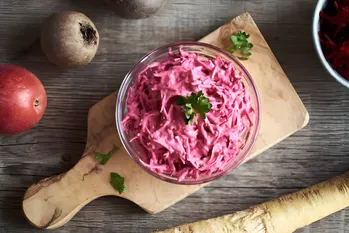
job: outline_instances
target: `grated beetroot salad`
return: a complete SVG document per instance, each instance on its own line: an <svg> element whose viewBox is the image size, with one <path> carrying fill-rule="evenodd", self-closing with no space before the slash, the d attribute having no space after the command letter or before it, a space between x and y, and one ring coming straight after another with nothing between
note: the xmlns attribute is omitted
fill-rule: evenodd
<svg viewBox="0 0 349 233"><path fill-rule="evenodd" d="M130 141L138 144L144 153L143 164L151 170L176 177L180 181L184 179L196 179L222 170L238 156L245 144L246 138L253 124L253 118L254 110L251 105L250 97L242 81L242 74L233 69L233 64L218 58L205 60L200 58L197 54L185 52L179 49L178 56L169 51L169 57L167 61L154 63L141 72L129 90L126 104L128 110L122 122L124 130L134 135ZM179 96L188 96L192 93L197 93L203 91L204 96L208 98L212 106L205 119L198 117L197 124L186 125L185 115L181 106L174 104Z"/></svg>
<svg viewBox="0 0 349 233"><path fill-rule="evenodd" d="M333 69L346 79L349 80L349 15L349 0L341 0L337 1L329 0L324 10L320 14L320 29L319 33L320 39L321 44L324 55L331 65Z"/></svg>

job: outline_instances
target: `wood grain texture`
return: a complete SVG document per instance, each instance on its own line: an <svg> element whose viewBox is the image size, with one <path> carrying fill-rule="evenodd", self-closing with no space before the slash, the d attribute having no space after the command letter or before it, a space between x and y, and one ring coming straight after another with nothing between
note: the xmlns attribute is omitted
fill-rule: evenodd
<svg viewBox="0 0 349 233"><path fill-rule="evenodd" d="M53 231L58 233L149 232L155 229L165 229L173 226L230 213L300 189L322 181L349 170L349 146L347 142L349 135L349 91L335 82L322 67L313 48L310 27L315 1L309 0L280 1L276 0L176 0L172 5L152 18L138 21L131 21L119 19L104 5L97 2L79 0L43 1L34 1L2 0L0 4L0 63L14 63L26 67L39 76L47 90L49 106L40 124L28 133L12 137L0 137L0 233L24 233L41 232L28 224L21 212L21 201L28 186L48 176L66 171L76 163L84 150L87 132L86 127L88 110L98 101L119 87L124 75L141 56L151 49L167 43L182 40L197 40L244 11L248 11L252 15L283 68L309 111L311 120L307 127L228 175L197 192L172 207L157 215L150 215L129 201L113 197L106 197L91 203L80 212L64 227ZM75 70L59 70L48 63L35 43L42 20L53 12L66 9L81 11L95 21L101 35L100 49L94 61L86 68ZM349 233L349 210L344 210L303 229L296 232L301 233Z"/></svg>
<svg viewBox="0 0 349 233"><path fill-rule="evenodd" d="M321 183L288 195L285 195L269 201L260 204L256 206L252 206L247 209L230 214L211 219L204 220L179 226L163 231L155 231L159 233L219 233L223 232L236 233L292 233L300 229L341 210L349 206L349 172L348 172Z"/></svg>
<svg viewBox="0 0 349 233"><path fill-rule="evenodd" d="M135 203L151 214L160 212L194 192L200 189L203 185L184 186L171 184L160 180L146 173L130 158L125 150L122 146L116 131L115 120L115 103L117 93L116 91L93 106L88 113L88 127L87 140L85 150L79 162L70 170L61 174L44 179L30 186L26 192L23 199L23 210L24 214L31 224L37 228L50 229L54 229L62 226L68 222L77 212L87 204L96 199L105 196L119 196ZM125 178L125 185L128 191L120 195L110 184L110 172L116 172ZM108 153L115 145L119 148L112 156L105 165L101 165L95 158L95 152Z"/></svg>
<svg viewBox="0 0 349 233"><path fill-rule="evenodd" d="M244 13L235 18L228 23L222 26L199 41L211 44L222 49L228 49L231 45L231 41L230 36L240 30L250 33L250 37L249 41L254 45L253 50L253 55L247 61L241 62L253 78L260 96L261 122L260 131L254 149L249 157L252 158L256 155L268 149L308 124L309 120L309 115L300 99L274 55L271 51L269 46L252 18L248 13Z"/></svg>
<svg viewBox="0 0 349 233"><path fill-rule="evenodd" d="M131 160L124 149L119 149L103 167L95 159L95 151L106 153L115 146L122 147L116 131L115 120L115 102L117 93L115 92L97 103L89 110L87 140L84 153L80 161L70 170L61 174L41 180L29 187L24 196L23 205L23 211L26 217L33 226L46 229L53 229L63 226L82 208L87 204L96 199L105 196L120 196L133 202L152 214L158 213L200 189L207 184L186 186L170 184L159 180L147 174ZM230 35L239 30L248 31L251 35L251 42L254 43L253 57L243 63L254 79L260 98L261 111L260 118L261 125L255 145L244 162L248 161L305 126L309 120L308 113L270 49L252 18L248 13L244 13L208 35L200 41L212 44L223 49L230 46L226 41L230 39ZM117 172L125 178L127 190L124 194L120 195L110 185L110 172Z"/></svg>

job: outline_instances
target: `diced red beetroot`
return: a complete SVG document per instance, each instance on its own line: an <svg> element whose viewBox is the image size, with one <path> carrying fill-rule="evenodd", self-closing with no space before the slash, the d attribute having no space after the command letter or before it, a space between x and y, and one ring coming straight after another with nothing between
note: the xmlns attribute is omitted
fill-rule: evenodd
<svg viewBox="0 0 349 233"><path fill-rule="evenodd" d="M331 63L332 67L346 79L349 80L349 0L341 0L337 1L328 1L328 4L322 12L320 12L320 29L319 34L320 40L322 47L323 52L327 60Z"/></svg>

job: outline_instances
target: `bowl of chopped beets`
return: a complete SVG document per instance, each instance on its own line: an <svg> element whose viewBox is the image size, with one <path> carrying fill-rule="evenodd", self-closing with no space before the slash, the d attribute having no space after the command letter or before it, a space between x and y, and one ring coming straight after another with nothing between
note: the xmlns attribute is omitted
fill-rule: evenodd
<svg viewBox="0 0 349 233"><path fill-rule="evenodd" d="M319 0L316 7L313 20L313 36L316 49L322 63L329 73L340 83L349 89L349 0Z"/></svg>
<svg viewBox="0 0 349 233"><path fill-rule="evenodd" d="M260 108L258 92L252 78L248 72L237 59L224 51L211 45L197 42L179 42L163 46L150 52L137 63L126 76L119 90L116 107L116 125L121 141L129 155L142 169L155 177L171 183L190 185L210 182L224 175L241 164L252 148L256 140L260 123Z"/></svg>

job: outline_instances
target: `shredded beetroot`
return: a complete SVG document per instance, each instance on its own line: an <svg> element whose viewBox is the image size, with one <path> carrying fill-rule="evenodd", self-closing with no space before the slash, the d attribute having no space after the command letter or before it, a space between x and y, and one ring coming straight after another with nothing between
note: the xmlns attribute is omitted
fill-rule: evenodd
<svg viewBox="0 0 349 233"><path fill-rule="evenodd" d="M140 146L145 155L142 159L145 166L156 172L174 176L180 181L184 179L196 179L222 170L236 158L245 144L246 138L253 123L253 117L254 111L247 91L244 86L241 73L236 72L232 64L219 58L205 60L200 58L197 54L185 52L180 49L178 56L170 52L167 61L154 63L141 72L129 91L127 98L127 112L122 123L124 129L135 136L130 140ZM212 105L210 112L206 114L206 119L199 117L197 124L187 125L182 107L175 104L178 96L188 96L193 92L197 94L200 90L206 96Z"/></svg>
<svg viewBox="0 0 349 233"><path fill-rule="evenodd" d="M349 0L341 0L339 1L328 1L328 4L324 10L320 14L320 29L319 34L323 52L326 58L331 64L334 69L346 79L349 80L349 13Z"/></svg>

